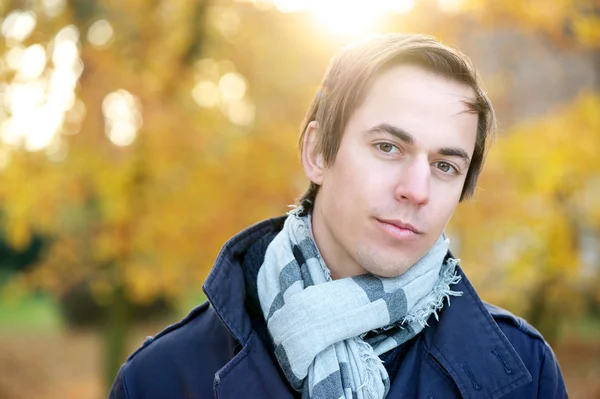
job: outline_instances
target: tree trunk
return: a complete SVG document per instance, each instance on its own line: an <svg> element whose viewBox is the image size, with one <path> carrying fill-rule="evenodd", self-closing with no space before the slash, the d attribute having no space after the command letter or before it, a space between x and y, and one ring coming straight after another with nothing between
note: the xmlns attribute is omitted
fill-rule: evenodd
<svg viewBox="0 0 600 399"><path fill-rule="evenodd" d="M109 390L118 372L121 365L124 361L127 354L126 342L130 324L130 317L129 306L123 289L119 286L114 292L108 308L105 330L105 334L103 342L104 346L104 384Z"/></svg>

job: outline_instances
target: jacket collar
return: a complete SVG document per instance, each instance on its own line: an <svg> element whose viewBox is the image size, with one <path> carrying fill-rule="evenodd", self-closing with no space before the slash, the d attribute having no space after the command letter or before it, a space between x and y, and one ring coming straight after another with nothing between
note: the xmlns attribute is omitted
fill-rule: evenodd
<svg viewBox="0 0 600 399"><path fill-rule="evenodd" d="M258 223L244 230L229 240L222 248L203 286L203 290L215 312L240 346L231 360L222 367L215 375L213 386L216 397L225 398L252 397L286 399L294 399L282 373L273 362L264 344L252 329L251 321L245 307L246 287L241 264L243 259L243 255L254 242L266 234L280 231L285 221L285 215Z"/></svg>
<svg viewBox="0 0 600 399"><path fill-rule="evenodd" d="M485 307L482 301L459 266L458 270L462 280L452 288L464 292L462 296L452 298L450 306L445 306L438 319L430 318L430 327L423 329L423 337L427 350L455 382L464 398L483 397L493 399L498 398L532 380L531 376L517 353ZM244 252L258 239L264 235L281 230L286 216L282 216L258 223L244 230L229 240L222 248L203 286L203 290L217 315L243 348L218 374L227 369L227 376L235 381L236 369L241 373L248 372L247 367L238 366L246 363L251 356L250 347L261 358L267 354L264 345L259 345L259 339L252 331L251 321L245 309L245 283L241 263Z"/></svg>
<svg viewBox="0 0 600 399"><path fill-rule="evenodd" d="M203 285L203 290L216 313L238 342L245 345L252 332L251 321L245 309L245 302L246 290L244 277L241 265L243 255L252 244L265 234L281 230L285 221L285 215L277 218L269 219L256 224L240 232L225 243L217 257L213 267Z"/></svg>

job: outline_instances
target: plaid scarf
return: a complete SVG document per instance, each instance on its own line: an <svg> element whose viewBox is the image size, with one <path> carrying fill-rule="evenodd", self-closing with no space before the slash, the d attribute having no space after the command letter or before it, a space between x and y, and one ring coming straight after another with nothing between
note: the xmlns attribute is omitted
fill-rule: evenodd
<svg viewBox="0 0 600 399"><path fill-rule="evenodd" d="M260 305L275 346L275 355L283 372L293 388L309 399L340 398L384 398L389 391L390 383L387 372L378 356L408 341L424 328L430 315L443 307L444 298L462 294L449 288L461 278L454 272L459 260L449 258L444 262L450 242L443 234L427 254L402 275L390 279L368 274L333 280L319 253L312 236L310 214L304 215L301 207L290 212L282 230L268 247L257 280Z"/></svg>

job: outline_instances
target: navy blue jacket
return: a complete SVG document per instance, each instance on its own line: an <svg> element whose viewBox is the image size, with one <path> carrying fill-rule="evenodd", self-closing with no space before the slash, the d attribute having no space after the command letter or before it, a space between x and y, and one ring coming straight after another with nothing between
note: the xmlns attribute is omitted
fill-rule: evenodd
<svg viewBox="0 0 600 399"><path fill-rule="evenodd" d="M299 395L290 390L288 383L269 352L268 347L254 329L245 305L246 291L242 262L245 253L259 238L280 230L284 219L278 218L261 222L241 232L224 245L203 287L209 301L195 309L183 320L149 339L123 364L110 393L110 399L141 398L246 399L259 398L290 399ZM452 298L451 305L443 308L438 321L432 317L428 327L407 343L400 368L392 381L388 398L421 398L425 399L458 398L566 398L567 394L559 366L551 349L537 331L523 320L500 308L484 303L479 297L460 269L462 279L453 289L464 292L462 296Z"/></svg>

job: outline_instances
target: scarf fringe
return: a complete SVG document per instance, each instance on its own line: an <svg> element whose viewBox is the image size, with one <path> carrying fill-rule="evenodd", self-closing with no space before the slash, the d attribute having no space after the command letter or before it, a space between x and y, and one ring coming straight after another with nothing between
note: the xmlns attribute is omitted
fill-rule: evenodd
<svg viewBox="0 0 600 399"><path fill-rule="evenodd" d="M371 345L359 338L355 339L359 352L360 359L364 362L365 368L365 378L361 385L357 387L357 392L363 389L364 399L380 399L386 396L387 392L384 386L384 392L378 392L376 391L377 383L381 383L381 370L383 362L374 352Z"/></svg>
<svg viewBox="0 0 600 399"><path fill-rule="evenodd" d="M408 323L417 323L423 328L428 326L427 319L433 314L437 321L439 320L438 311L443 308L445 298L448 302L448 306L450 306L450 296L462 296L463 293L459 291L454 291L449 287L461 281L461 276L456 273L456 266L459 265L460 259L448 258L446 262L447 267L442 268L440 277L429 296L432 298L423 306L408 315L403 319L401 324Z"/></svg>

